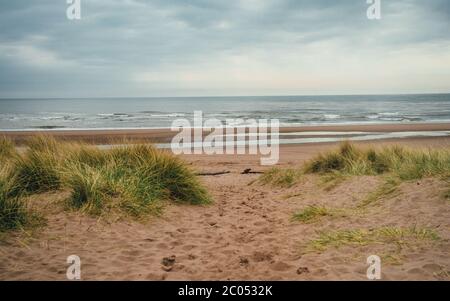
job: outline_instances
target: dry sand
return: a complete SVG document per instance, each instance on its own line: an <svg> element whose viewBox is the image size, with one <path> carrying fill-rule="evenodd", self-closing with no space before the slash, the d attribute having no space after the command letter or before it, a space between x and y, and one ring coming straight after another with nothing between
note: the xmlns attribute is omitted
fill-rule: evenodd
<svg viewBox="0 0 450 301"><path fill-rule="evenodd" d="M245 175L240 174L246 167L260 172L259 158L254 156L183 156L198 171L231 171L225 175L201 177L214 199L213 205L199 206L168 204L161 217L155 217L144 223L128 220L110 222L63 210L61 203L68 192L49 193L31 197L32 203L47 217L47 225L35 233L20 232L3 238L0 244L0 280L66 280L67 256L75 254L81 257L82 280L162 280L366 280L367 256L374 254L382 257L382 275L385 280L408 280L449 279L450 269L450 205L441 195L448 184L435 179L426 179L401 185L399 194L385 199L363 212L345 217L325 217L309 225L291 221L292 214L308 205L319 204L335 208L354 207L381 183L381 178L367 176L351 178L329 191L320 185L316 176L308 176L300 183L290 188L274 188L253 183L259 176L255 174ZM384 226L409 227L414 225L435 229L443 239L437 242L419 241L400 247L394 244L371 244L364 246L331 248L321 252L304 253L304 245L310 240L317 237L317 232L341 229L369 229ZM280 167L293 167L322 151L335 146L334 143L281 147ZM394 140L372 143L377 146L399 143L413 147L450 147L450 137ZM366 146L372 142L359 143Z"/></svg>

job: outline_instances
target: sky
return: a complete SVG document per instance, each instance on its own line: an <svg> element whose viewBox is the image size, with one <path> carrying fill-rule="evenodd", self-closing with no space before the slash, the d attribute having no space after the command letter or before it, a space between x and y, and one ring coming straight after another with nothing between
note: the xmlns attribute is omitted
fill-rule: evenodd
<svg viewBox="0 0 450 301"><path fill-rule="evenodd" d="M68 20L66 13L68 5L65 0L0 0L0 98L30 97L197 96L255 95L380 94L415 93L450 93L450 0L381 0L381 20L368 20L366 12L369 5L363 0L81 0L81 20Z"/></svg>

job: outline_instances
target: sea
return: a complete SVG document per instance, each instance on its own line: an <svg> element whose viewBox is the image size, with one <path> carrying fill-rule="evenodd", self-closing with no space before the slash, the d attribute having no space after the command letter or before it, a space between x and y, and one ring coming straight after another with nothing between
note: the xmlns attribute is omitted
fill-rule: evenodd
<svg viewBox="0 0 450 301"><path fill-rule="evenodd" d="M281 126L336 125L361 124L450 122L450 94L410 94L406 95L366 95L300 96L190 97L151 97L132 98L128 97L71 99L67 98L5 99L0 99L0 130L5 131L32 130L104 129L170 128L174 119L185 118L191 121L195 111L203 111L203 118L215 118L224 122L231 119L240 119L244 126L248 119L278 119ZM239 126L239 123L228 125Z"/></svg>

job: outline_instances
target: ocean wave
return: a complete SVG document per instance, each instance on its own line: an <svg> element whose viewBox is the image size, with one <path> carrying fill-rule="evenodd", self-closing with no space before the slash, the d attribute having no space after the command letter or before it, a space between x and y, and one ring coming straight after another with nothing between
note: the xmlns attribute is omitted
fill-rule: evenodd
<svg viewBox="0 0 450 301"><path fill-rule="evenodd" d="M423 95L402 96L401 102L394 96L373 96L361 100L357 97L338 96L327 96L307 97L295 96L287 97L243 98L235 97L233 102L226 98L211 98L211 101L190 99L181 102L176 98L174 103L169 99L159 99L146 102L125 98L121 101L106 102L102 99L89 101L67 100L63 101L32 100L32 105L28 106L25 100L12 106L11 101L0 102L0 128L7 129L21 129L37 127L44 128L131 128L135 127L144 128L169 128L173 120L179 118L188 118L191 122L196 108L203 109L203 119L216 118L224 122L228 119L279 119L280 124L287 126L306 125L345 124L375 124L421 122L450 122L450 94L445 95L428 95L425 102Z"/></svg>
<svg viewBox="0 0 450 301"><path fill-rule="evenodd" d="M383 116L397 116L401 114L398 112L380 112L382 113L378 113L378 115Z"/></svg>
<svg viewBox="0 0 450 301"><path fill-rule="evenodd" d="M339 119L341 116L337 114L325 114L323 115L325 119Z"/></svg>
<svg viewBox="0 0 450 301"><path fill-rule="evenodd" d="M158 111L144 110L145 111L140 111L137 113L146 114L154 114L163 113L165 112Z"/></svg>
<svg viewBox="0 0 450 301"><path fill-rule="evenodd" d="M128 116L126 117L134 116L128 113L113 113L113 116Z"/></svg>
<svg viewBox="0 0 450 301"><path fill-rule="evenodd" d="M149 115L152 117L163 118L180 117L183 117L187 115L184 113L168 113L166 114L153 114Z"/></svg>

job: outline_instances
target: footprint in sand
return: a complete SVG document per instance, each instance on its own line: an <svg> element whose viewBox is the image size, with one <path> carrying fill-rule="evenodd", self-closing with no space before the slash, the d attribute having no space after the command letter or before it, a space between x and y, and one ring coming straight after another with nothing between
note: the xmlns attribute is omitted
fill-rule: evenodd
<svg viewBox="0 0 450 301"><path fill-rule="evenodd" d="M119 255L121 256L117 256L117 258L119 261L126 262L133 262L135 259L136 258L131 256L127 256Z"/></svg>
<svg viewBox="0 0 450 301"><path fill-rule="evenodd" d="M172 270L175 264L176 258L176 256L174 255L172 255L168 257L165 257L161 260L162 268L164 271L168 272Z"/></svg>
<svg viewBox="0 0 450 301"><path fill-rule="evenodd" d="M442 266L437 264L431 263L427 264L425 264L421 267L424 269L433 273L435 273L440 271L444 268Z"/></svg>
<svg viewBox="0 0 450 301"><path fill-rule="evenodd" d="M138 256L141 252L138 250L125 250L124 252L123 250L121 254L127 256Z"/></svg>
<svg viewBox="0 0 450 301"><path fill-rule="evenodd" d="M233 255L237 253L237 250L233 249L226 249L221 252L221 253L228 256Z"/></svg>
<svg viewBox="0 0 450 301"><path fill-rule="evenodd" d="M168 245L164 243L160 243L155 246L159 249L168 249Z"/></svg>
<svg viewBox="0 0 450 301"><path fill-rule="evenodd" d="M272 270L279 271L286 271L293 268L293 266L281 261L279 261L270 265L270 267Z"/></svg>
<svg viewBox="0 0 450 301"><path fill-rule="evenodd" d="M423 270L419 268L411 268L413 269L409 269L408 272L410 274L416 274L420 275L423 274Z"/></svg>
<svg viewBox="0 0 450 301"><path fill-rule="evenodd" d="M316 276L321 276L319 277L327 276L329 272L329 271L323 268L320 268L316 270L313 274Z"/></svg>
<svg viewBox="0 0 450 301"><path fill-rule="evenodd" d="M170 245L173 249L173 247L179 246L183 244L181 241L176 240L171 242L170 241Z"/></svg>
<svg viewBox="0 0 450 301"><path fill-rule="evenodd" d="M186 251L189 251L195 248L197 246L190 244L186 245L181 248Z"/></svg>
<svg viewBox="0 0 450 301"><path fill-rule="evenodd" d="M258 251L254 252L252 257L255 262L272 261L273 255L268 252L261 252Z"/></svg>
<svg viewBox="0 0 450 301"><path fill-rule="evenodd" d="M196 255L192 254L188 254L188 259L190 260L194 260L198 257Z"/></svg>

